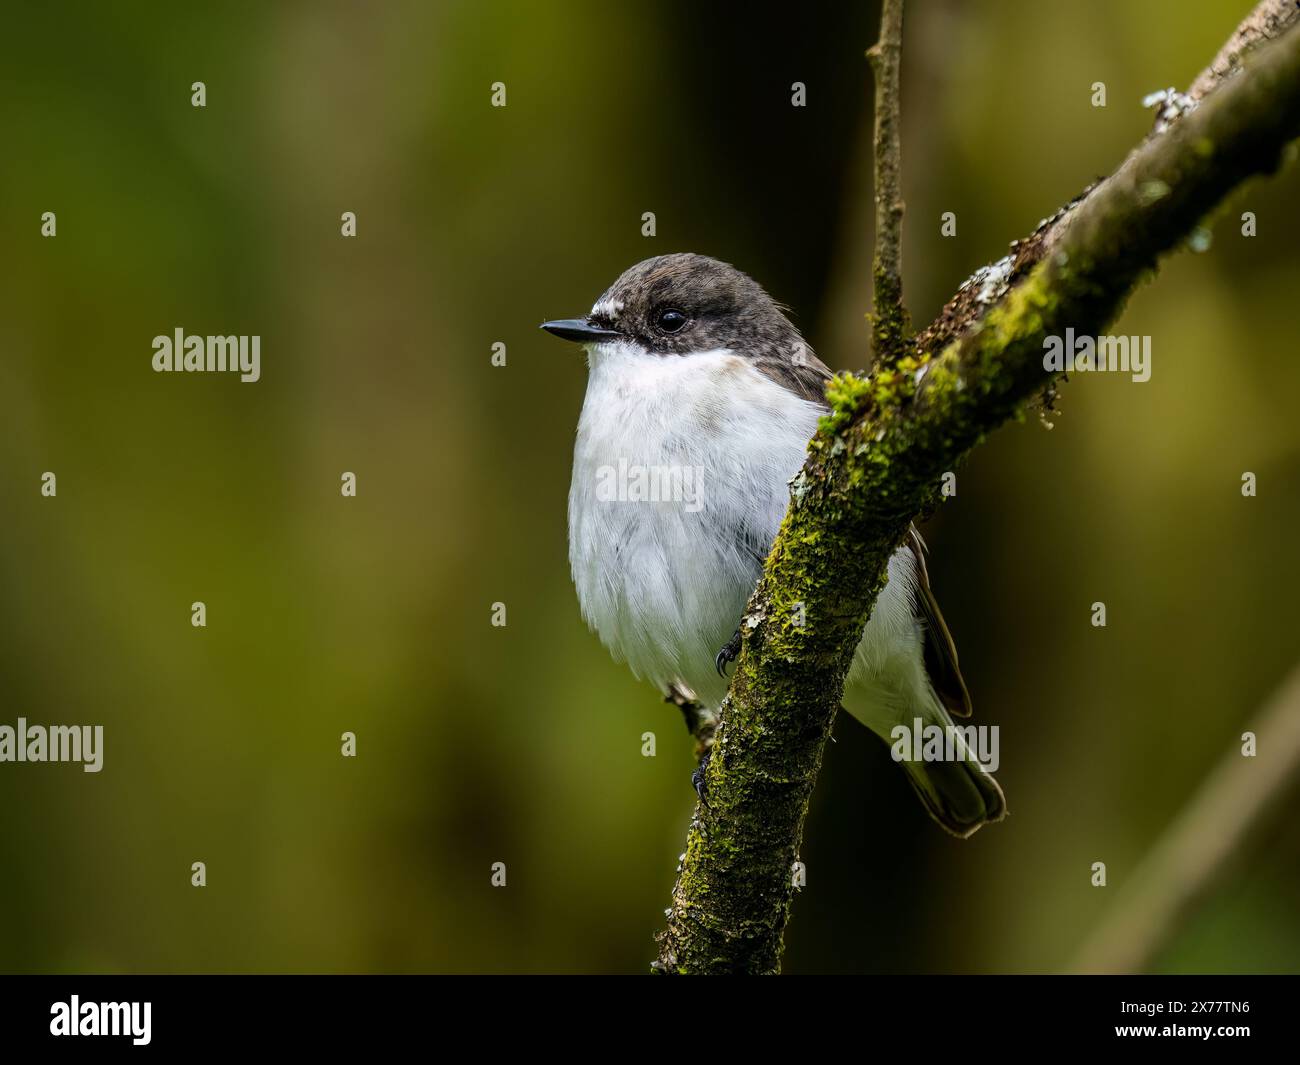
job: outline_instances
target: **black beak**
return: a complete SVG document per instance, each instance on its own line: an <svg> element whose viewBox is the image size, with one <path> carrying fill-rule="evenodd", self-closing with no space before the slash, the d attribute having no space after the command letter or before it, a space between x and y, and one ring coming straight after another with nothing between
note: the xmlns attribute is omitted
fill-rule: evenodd
<svg viewBox="0 0 1300 1065"><path fill-rule="evenodd" d="M605 340L618 338L622 335L618 331L606 329L593 325L586 319L570 319L543 322L540 328L560 338L583 344L590 344Z"/></svg>

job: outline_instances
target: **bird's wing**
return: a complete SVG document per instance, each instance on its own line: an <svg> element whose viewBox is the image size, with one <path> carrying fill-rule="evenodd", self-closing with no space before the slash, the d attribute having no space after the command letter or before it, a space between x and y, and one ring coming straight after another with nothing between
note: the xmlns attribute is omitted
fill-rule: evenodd
<svg viewBox="0 0 1300 1065"><path fill-rule="evenodd" d="M924 661L931 683L945 708L957 717L970 717L972 710L971 698L959 668L956 647L930 586L925 560L925 545L914 525L909 527L906 545L915 557L917 577L916 608L924 637Z"/></svg>
<svg viewBox="0 0 1300 1065"><path fill-rule="evenodd" d="M825 386L833 375L831 370L817 357L810 347L805 346L798 359L758 357L754 364L755 368L773 381L801 398L826 407Z"/></svg>

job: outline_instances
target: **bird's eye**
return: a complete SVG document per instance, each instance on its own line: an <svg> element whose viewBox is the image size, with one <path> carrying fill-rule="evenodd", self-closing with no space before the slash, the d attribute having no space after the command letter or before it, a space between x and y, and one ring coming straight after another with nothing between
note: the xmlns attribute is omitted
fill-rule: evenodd
<svg viewBox="0 0 1300 1065"><path fill-rule="evenodd" d="M656 319L656 326L664 333L675 333L681 330L686 324L688 320L684 313L675 309L666 309L658 312Z"/></svg>

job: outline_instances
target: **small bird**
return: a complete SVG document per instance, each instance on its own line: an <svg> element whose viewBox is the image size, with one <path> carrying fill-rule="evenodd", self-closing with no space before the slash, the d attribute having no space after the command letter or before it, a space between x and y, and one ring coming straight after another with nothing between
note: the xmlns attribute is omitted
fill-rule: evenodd
<svg viewBox="0 0 1300 1065"><path fill-rule="evenodd" d="M541 329L585 347L590 374L578 426L568 510L570 564L583 616L614 656L662 691L685 684L703 704L716 710L728 686L721 668L739 649L735 631L787 508L790 481L802 466L808 442L827 408L823 387L832 376L773 299L751 278L727 263L684 252L650 258L626 270L582 318L544 322ZM855 653L844 693L844 708L889 744L895 726L952 726L951 713L968 717L971 705L953 641L931 591L919 536L914 529L889 562L887 579ZM901 761L925 808L944 829L963 838L1006 813L999 784L958 738L954 761Z"/></svg>

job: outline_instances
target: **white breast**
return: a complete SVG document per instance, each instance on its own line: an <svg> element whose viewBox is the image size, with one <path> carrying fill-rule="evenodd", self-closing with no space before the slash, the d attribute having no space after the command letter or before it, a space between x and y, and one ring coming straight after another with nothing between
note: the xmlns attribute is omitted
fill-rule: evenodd
<svg viewBox="0 0 1300 1065"><path fill-rule="evenodd" d="M707 682L713 656L733 632L789 500L787 482L798 469L820 412L816 405L794 396L727 351L665 357L647 354L632 344L621 342L591 348L589 382L578 430L569 507L571 567L583 614L605 644L639 675L661 686L680 678L697 689L721 689L720 679Z"/></svg>
<svg viewBox="0 0 1300 1065"><path fill-rule="evenodd" d="M789 502L788 483L800 467L822 409L772 382L741 358L723 350L684 356L652 356L631 343L621 341L591 347L589 381L578 429L569 510L571 568L583 615L614 655L661 688L679 678L714 706L726 689L714 670L713 657L734 631ZM912 632L907 580L893 580L869 629Z"/></svg>

